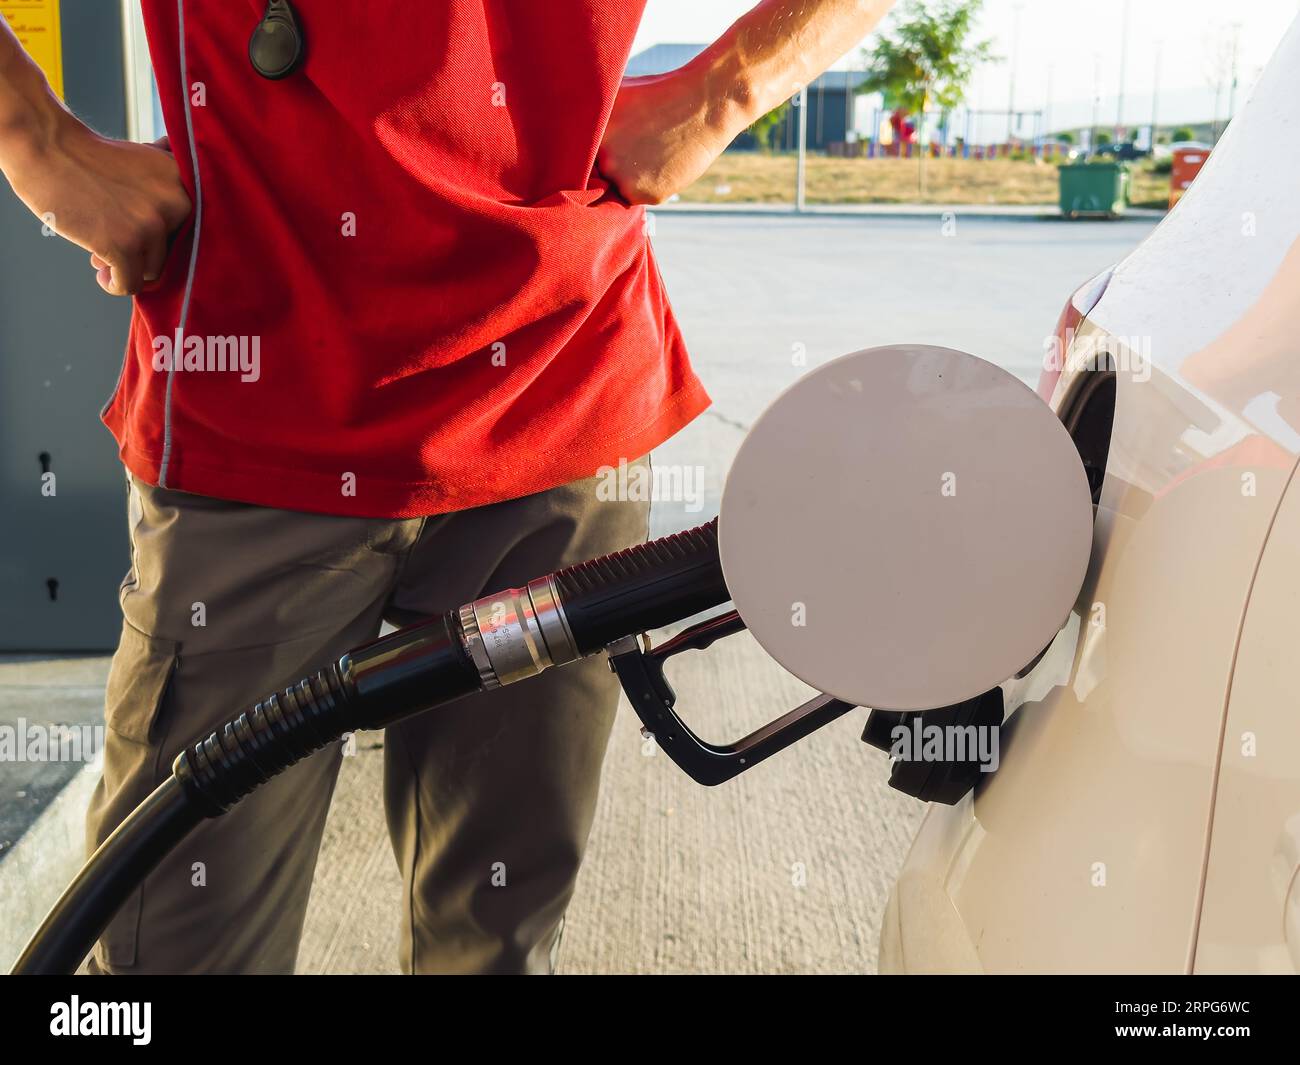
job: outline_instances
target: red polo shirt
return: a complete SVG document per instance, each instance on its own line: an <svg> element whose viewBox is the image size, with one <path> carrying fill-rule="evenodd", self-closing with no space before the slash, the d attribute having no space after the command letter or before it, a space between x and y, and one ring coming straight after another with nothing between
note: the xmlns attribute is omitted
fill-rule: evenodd
<svg viewBox="0 0 1300 1065"><path fill-rule="evenodd" d="M676 432L709 404L691 368L647 238L644 209L625 205L595 170L595 157L643 8L643 0L448 0L294 0L307 43L305 63L284 81L266 81L251 68L246 44L266 5L260 0L142 0L167 133L196 210L175 241L159 288L137 297L121 381L103 414L129 470L147 481L184 491L290 509L402 518L461 509L541 491L644 453Z"/></svg>

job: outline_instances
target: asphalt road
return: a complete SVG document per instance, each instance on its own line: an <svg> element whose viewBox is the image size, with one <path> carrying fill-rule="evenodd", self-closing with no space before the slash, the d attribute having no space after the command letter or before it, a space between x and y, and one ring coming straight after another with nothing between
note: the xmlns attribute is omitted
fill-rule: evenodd
<svg viewBox="0 0 1300 1065"><path fill-rule="evenodd" d="M852 350L894 342L934 342L974 352L1036 382L1043 341L1070 291L1134 247L1153 226L1150 220L1097 223L957 218L954 231L938 218L659 215L653 243L693 360L715 401L711 410L653 454L657 467L677 468L684 498L657 501L651 521L655 535L699 524L716 514L723 481L742 435L768 402L807 369ZM832 972L873 970L883 903L923 810L886 787L887 760L858 741L864 711L848 716L753 772L717 789L700 789L643 744L634 715L624 706L612 738L596 826L567 927L560 967L567 972ZM382 736L369 736L343 765L299 959L303 972L393 972L401 891L383 827L379 783ZM80 821L94 772L83 772L52 806L51 799L68 778L67 766L0 765L0 899L13 924L0 940L0 955L17 947L79 862ZM744 633L703 654L683 656L673 674L683 714L709 739L735 738L806 697L807 689L770 662ZM106 658L0 656L0 725L27 720L76 724L101 720Z"/></svg>

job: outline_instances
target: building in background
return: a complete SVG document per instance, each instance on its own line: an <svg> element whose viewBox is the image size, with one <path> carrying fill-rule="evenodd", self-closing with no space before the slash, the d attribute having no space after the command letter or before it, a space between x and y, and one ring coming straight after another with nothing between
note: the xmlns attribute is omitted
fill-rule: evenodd
<svg viewBox="0 0 1300 1065"><path fill-rule="evenodd" d="M879 97L875 95L858 97L853 91L863 78L862 73L845 71L828 71L814 80L808 87L807 146L809 150L824 151L831 145L854 141L869 135L870 119L874 109L879 106ZM652 46L632 56L626 68L627 76L641 76L665 73L683 66L701 53L708 45L687 43L665 43ZM797 112L789 108L771 136L771 146L777 150L793 150L797 148L798 124ZM752 150L758 146L751 134L743 133L727 149ZM868 119L865 126L858 125L863 114Z"/></svg>

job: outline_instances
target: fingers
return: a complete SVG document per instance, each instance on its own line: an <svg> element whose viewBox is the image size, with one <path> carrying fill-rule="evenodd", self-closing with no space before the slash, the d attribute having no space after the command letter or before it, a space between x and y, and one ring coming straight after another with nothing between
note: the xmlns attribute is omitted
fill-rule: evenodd
<svg viewBox="0 0 1300 1065"><path fill-rule="evenodd" d="M192 212L192 203L183 187L179 187L173 195L157 205L167 234L173 233L184 224Z"/></svg>
<svg viewBox="0 0 1300 1065"><path fill-rule="evenodd" d="M157 207L169 232L173 232L183 224L191 213L193 206L187 193L179 179L179 173L173 160L171 165L177 179L172 193L159 201ZM168 136L165 135L152 142L152 146L172 155Z"/></svg>
<svg viewBox="0 0 1300 1065"><path fill-rule="evenodd" d="M112 295L112 278L111 269L106 261L97 254L92 253L89 258L91 267L95 272L97 285Z"/></svg>
<svg viewBox="0 0 1300 1065"><path fill-rule="evenodd" d="M608 194L630 206L637 202L631 198L634 194L631 189L625 189L613 172L616 168L612 164L612 160L606 160L603 148L598 154L593 173L595 177L604 182Z"/></svg>
<svg viewBox="0 0 1300 1065"><path fill-rule="evenodd" d="M103 258L105 265L97 270L96 280L102 289L110 295L117 296L131 295L140 288L141 280L141 272L138 263L134 266L126 256L115 253L107 253Z"/></svg>
<svg viewBox="0 0 1300 1065"><path fill-rule="evenodd" d="M156 282L161 276L168 252L167 227L160 222L157 231L149 235L148 243L145 250L142 273L142 280L145 285Z"/></svg>
<svg viewBox="0 0 1300 1065"><path fill-rule="evenodd" d="M96 282L110 295L121 296L135 295L156 283L162 274L168 253L168 226L160 215L151 215L138 221L128 235L120 240L117 246L90 254L90 264L96 271Z"/></svg>
<svg viewBox="0 0 1300 1065"><path fill-rule="evenodd" d="M116 296L126 296L133 295L140 290L143 284L144 260L144 250L141 246L130 251L116 250L104 253L101 257L105 265L97 270L97 281L108 294Z"/></svg>

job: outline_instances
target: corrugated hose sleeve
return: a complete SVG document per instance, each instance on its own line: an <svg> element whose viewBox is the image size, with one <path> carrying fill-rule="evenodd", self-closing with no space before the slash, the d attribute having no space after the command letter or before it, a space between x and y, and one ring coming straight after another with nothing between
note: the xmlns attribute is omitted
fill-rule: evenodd
<svg viewBox="0 0 1300 1065"><path fill-rule="evenodd" d="M718 550L717 519L708 524L557 571L554 579L570 629L581 655L592 654L616 639L679 621L730 599L723 577Z"/></svg>

